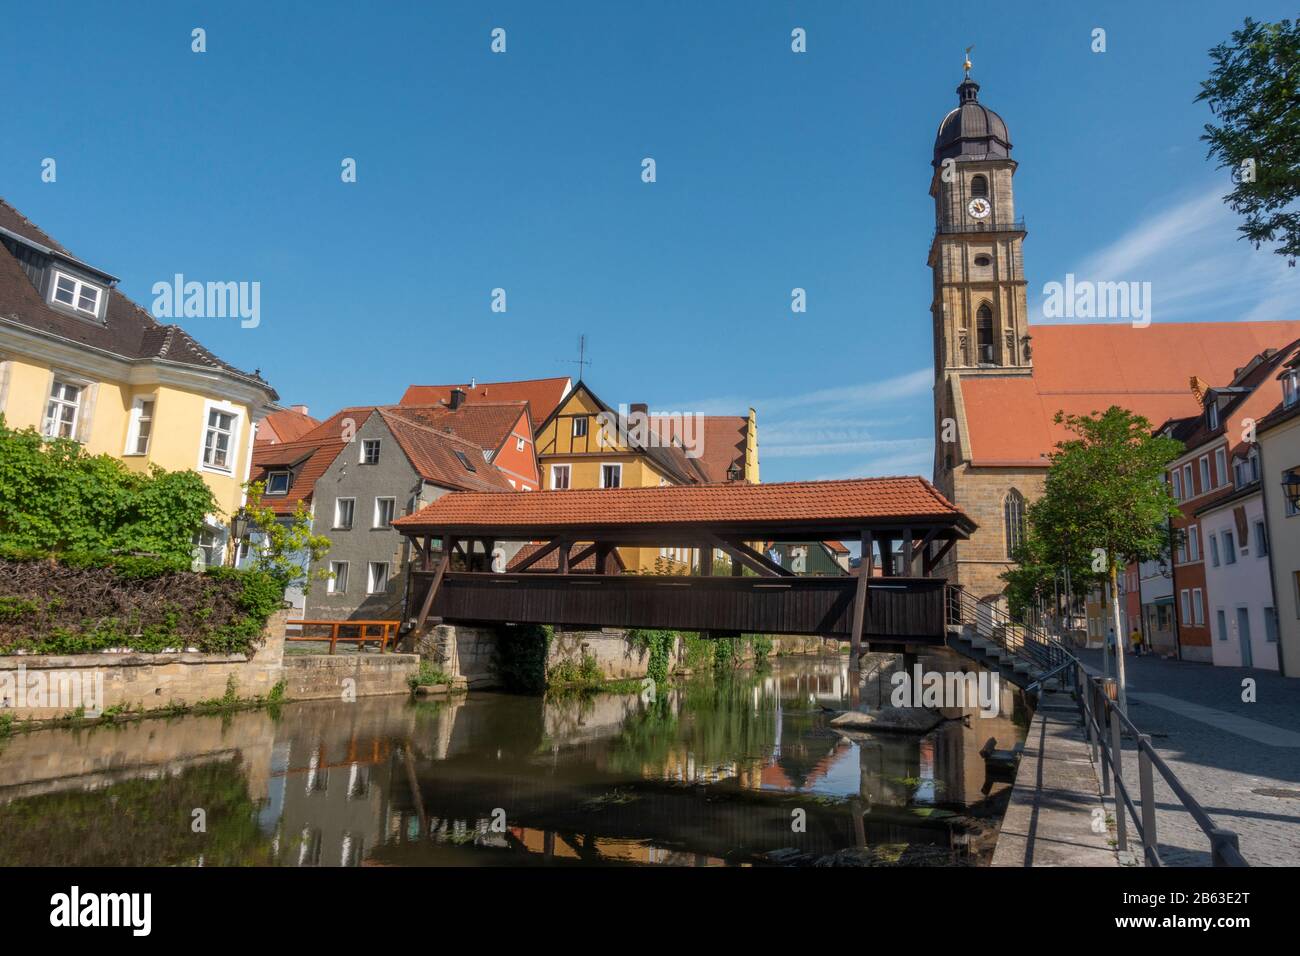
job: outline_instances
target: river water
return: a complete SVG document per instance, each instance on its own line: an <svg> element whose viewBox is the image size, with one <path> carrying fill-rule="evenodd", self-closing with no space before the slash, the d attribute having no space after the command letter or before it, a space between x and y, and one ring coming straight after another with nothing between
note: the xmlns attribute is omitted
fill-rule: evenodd
<svg viewBox="0 0 1300 956"><path fill-rule="evenodd" d="M992 736L1003 749L1023 738L1026 715L1020 695L1003 684L999 716L949 720L926 735L842 734L828 725L833 710L846 708L847 657L787 657L757 669L689 677L647 700L635 694L529 697L480 692L441 702L416 702L398 697L292 703L279 708L24 733L0 742L0 865L570 865L603 864L743 865L748 864L969 865L987 862L1010 785L987 779L979 747ZM923 663L933 669L970 667L941 651Z"/></svg>

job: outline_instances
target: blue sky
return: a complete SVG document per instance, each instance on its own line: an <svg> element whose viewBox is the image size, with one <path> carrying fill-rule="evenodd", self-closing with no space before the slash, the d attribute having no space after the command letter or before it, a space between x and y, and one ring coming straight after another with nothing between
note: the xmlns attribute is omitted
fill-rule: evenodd
<svg viewBox="0 0 1300 956"><path fill-rule="evenodd" d="M1067 272L1152 282L1155 321L1295 316L1298 269L1236 240L1234 217L1218 200L1231 187L1197 140L1209 110L1193 101L1212 45L1226 39L1247 11L1238 3L947 4L838 2L542 3L313 3L39 4L8 20L0 44L10 80L0 194L76 253L121 278L122 290L148 308L156 280L260 281L261 325L248 330L232 319L186 319L185 327L230 363L262 370L287 403L303 402L321 417L344 405L397 400L407 384L572 374L578 334L589 336L591 385L611 404L646 401L663 410L758 414L764 480L930 472L930 154L937 123L955 103L963 47L972 44L982 100L1007 119L1019 164L1016 204L1027 220L1026 267L1032 299ZM1255 18L1295 16L1284 3L1252 3ZM807 289L808 312L790 312L791 288ZM790 52L792 28L807 29L808 53ZM492 28L506 29L507 53L489 52ZM192 28L207 30L207 53L190 52ZM340 182L343 158L356 158L358 182ZM490 311L491 289L506 289L508 312ZM40 181L43 158L57 159L57 183ZM1107 52L1090 52L1092 28L1106 29ZM642 158L655 158L658 182L641 182Z"/></svg>

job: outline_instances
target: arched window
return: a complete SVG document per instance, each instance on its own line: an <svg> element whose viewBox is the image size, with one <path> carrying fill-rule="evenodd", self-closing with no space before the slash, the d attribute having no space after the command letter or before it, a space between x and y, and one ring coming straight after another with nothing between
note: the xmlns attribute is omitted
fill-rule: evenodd
<svg viewBox="0 0 1300 956"><path fill-rule="evenodd" d="M1009 490L1004 500L1004 519L1006 546L1006 555L1008 559L1012 558L1015 551L1024 540L1025 526L1025 500L1023 495L1015 488Z"/></svg>
<svg viewBox="0 0 1300 956"><path fill-rule="evenodd" d="M971 181L970 188L970 194L972 198L987 198L988 194L988 182L984 175L975 175Z"/></svg>
<svg viewBox="0 0 1300 956"><path fill-rule="evenodd" d="M995 360L994 354L995 346L993 316L991 308L987 302L980 305L977 311L977 332L978 360L980 364L993 364Z"/></svg>

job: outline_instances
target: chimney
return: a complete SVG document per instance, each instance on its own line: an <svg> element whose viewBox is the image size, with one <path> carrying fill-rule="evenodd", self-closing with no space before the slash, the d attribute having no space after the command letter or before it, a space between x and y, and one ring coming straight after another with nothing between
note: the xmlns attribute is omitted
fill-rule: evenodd
<svg viewBox="0 0 1300 956"><path fill-rule="evenodd" d="M307 417L309 409L307 405L300 405L292 405L290 410Z"/></svg>
<svg viewBox="0 0 1300 956"><path fill-rule="evenodd" d="M630 405L630 413L633 414L639 413L648 416L648 403L634 403Z"/></svg>
<svg viewBox="0 0 1300 956"><path fill-rule="evenodd" d="M449 405L452 410L457 410L463 405L466 395L465 391L462 388L456 387L450 391L450 400Z"/></svg>

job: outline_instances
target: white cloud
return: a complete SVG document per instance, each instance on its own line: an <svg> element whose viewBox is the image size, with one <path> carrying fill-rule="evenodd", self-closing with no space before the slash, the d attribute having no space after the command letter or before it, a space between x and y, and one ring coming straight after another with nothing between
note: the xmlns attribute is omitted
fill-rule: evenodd
<svg viewBox="0 0 1300 956"><path fill-rule="evenodd" d="M1286 261L1266 247L1258 249L1238 238L1241 218L1222 201L1222 188L1208 187L1172 200L1131 227L1115 241L1095 251L1069 270L1077 280L1152 282L1152 318L1157 321L1300 319L1300 270L1288 267ZM1041 291L1030 312L1037 322L1043 321ZM1043 282L1065 280L1063 276L1043 276Z"/></svg>

